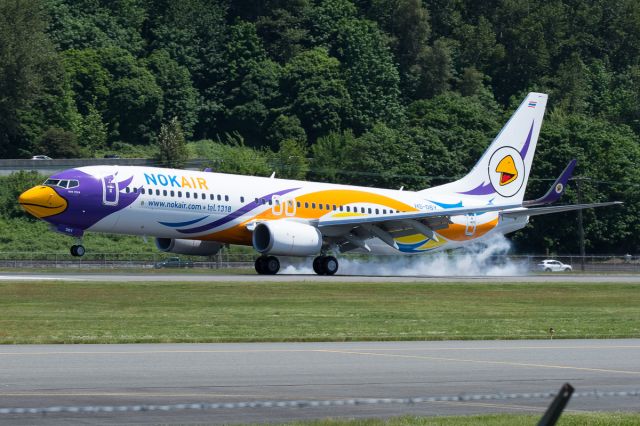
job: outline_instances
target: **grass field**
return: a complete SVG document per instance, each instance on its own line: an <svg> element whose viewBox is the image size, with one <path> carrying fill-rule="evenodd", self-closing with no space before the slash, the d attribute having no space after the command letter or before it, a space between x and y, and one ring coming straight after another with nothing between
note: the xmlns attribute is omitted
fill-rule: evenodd
<svg viewBox="0 0 640 426"><path fill-rule="evenodd" d="M288 426L436 426L473 426L477 425L490 426L532 426L537 424L542 415L496 414L494 415L462 416L432 417L415 417L411 416L397 417L385 420L375 419L341 420L323 420L304 422L295 422L282 424ZM559 420L557 426L635 426L640 424L640 414L630 413L586 413L582 414L564 413Z"/></svg>
<svg viewBox="0 0 640 426"><path fill-rule="evenodd" d="M0 343L94 343L293 341L501 339L548 338L547 330L553 326L556 338L616 338L640 336L640 286L628 284L473 284L333 283L139 283L1 282L0 287Z"/></svg>

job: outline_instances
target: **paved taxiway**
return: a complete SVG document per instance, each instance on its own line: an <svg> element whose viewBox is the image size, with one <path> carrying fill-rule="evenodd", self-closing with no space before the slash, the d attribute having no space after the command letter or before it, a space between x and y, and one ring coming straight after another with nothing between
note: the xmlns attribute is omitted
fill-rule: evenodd
<svg viewBox="0 0 640 426"><path fill-rule="evenodd" d="M0 407L38 407L84 405L171 404L190 402L225 402L279 400L318 400L350 398L436 396L465 394L508 393L555 391L568 381L579 391L627 391L640 389L640 339L613 340L482 341L226 344L89 345L20 345L0 347ZM443 415L494 412L526 412L541 413L550 401L536 398L477 402L420 403L410 406L390 405L292 409L288 408L134 413L69 414L27 415L0 415L1 424L210 423L277 421L334 416L383 416L403 414ZM572 399L568 410L638 411L638 397L595 398Z"/></svg>
<svg viewBox="0 0 640 426"><path fill-rule="evenodd" d="M610 274L545 274L510 276L374 276L352 275L320 276L313 274L284 274L272 275L240 274L172 273L125 273L121 272L105 273L86 273L78 271L71 273L35 273L13 272L0 272L0 281L25 280L25 281L44 280L106 282L170 282L174 281L185 282L312 282L403 282L407 283L418 282L430 283L443 282L515 283L551 283L558 282L581 283L640 283L640 275Z"/></svg>

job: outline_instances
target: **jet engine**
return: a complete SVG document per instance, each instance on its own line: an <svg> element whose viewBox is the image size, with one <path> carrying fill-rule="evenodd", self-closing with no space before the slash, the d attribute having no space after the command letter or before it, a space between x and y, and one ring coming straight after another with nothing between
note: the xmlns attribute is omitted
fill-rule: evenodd
<svg viewBox="0 0 640 426"><path fill-rule="evenodd" d="M291 256L305 256L318 254L322 246L322 233L315 227L307 224L286 220L276 220L257 224L253 232L253 247L262 254Z"/></svg>
<svg viewBox="0 0 640 426"><path fill-rule="evenodd" d="M161 238L155 238L156 247L161 251L166 252L187 255L209 256L214 255L219 251L223 244L217 242L185 239Z"/></svg>

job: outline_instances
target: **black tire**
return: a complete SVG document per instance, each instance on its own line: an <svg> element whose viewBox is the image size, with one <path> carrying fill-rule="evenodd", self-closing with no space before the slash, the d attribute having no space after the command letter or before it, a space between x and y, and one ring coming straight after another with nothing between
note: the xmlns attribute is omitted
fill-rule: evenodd
<svg viewBox="0 0 640 426"><path fill-rule="evenodd" d="M265 272L266 268L265 265L266 261L265 257L262 256L257 258L254 265L255 267L256 272L261 275L267 273Z"/></svg>
<svg viewBox="0 0 640 426"><path fill-rule="evenodd" d="M83 245L76 245L76 256L83 257L86 252L86 251Z"/></svg>
<svg viewBox="0 0 640 426"><path fill-rule="evenodd" d="M339 265L338 261L335 257L331 256L325 256L322 260L322 267L324 274L329 275L334 275L338 270Z"/></svg>
<svg viewBox="0 0 640 426"><path fill-rule="evenodd" d="M313 263L313 269L316 274L320 275L324 275L324 271L322 267L324 256L318 256L314 258Z"/></svg>
<svg viewBox="0 0 640 426"><path fill-rule="evenodd" d="M70 248L70 254L75 257L77 257L78 256L76 250L77 246L76 245L72 245Z"/></svg>
<svg viewBox="0 0 640 426"><path fill-rule="evenodd" d="M545 268L544 271L547 272L551 272L551 269L549 268Z"/></svg>
<svg viewBox="0 0 640 426"><path fill-rule="evenodd" d="M266 258L265 265L265 273L271 275L276 275L280 268L280 263L276 256L269 256Z"/></svg>

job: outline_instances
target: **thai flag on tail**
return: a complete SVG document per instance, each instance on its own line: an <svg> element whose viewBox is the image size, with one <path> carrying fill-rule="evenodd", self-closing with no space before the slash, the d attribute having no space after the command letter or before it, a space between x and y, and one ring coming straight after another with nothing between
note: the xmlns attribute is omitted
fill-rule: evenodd
<svg viewBox="0 0 640 426"><path fill-rule="evenodd" d="M531 101L528 103L528 107L531 108L535 108L537 104L537 101Z"/></svg>

